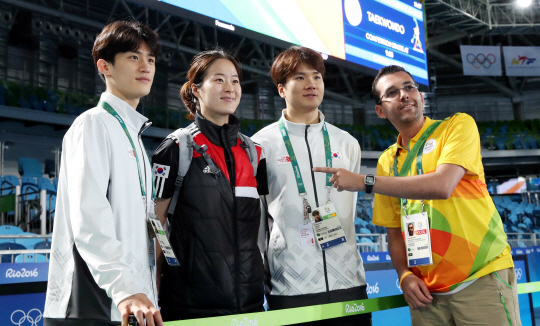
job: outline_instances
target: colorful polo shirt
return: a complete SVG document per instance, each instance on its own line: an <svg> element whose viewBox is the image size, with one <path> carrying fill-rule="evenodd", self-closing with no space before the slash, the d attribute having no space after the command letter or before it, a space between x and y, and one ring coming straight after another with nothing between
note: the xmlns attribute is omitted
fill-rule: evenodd
<svg viewBox="0 0 540 326"><path fill-rule="evenodd" d="M431 292L450 292L463 282L473 280L498 270L513 267L513 262L501 219L487 190L480 152L480 139L475 121L468 114L458 113L444 120L426 140L422 153L422 170L424 174L435 172L436 168L442 164L457 164L468 171L458 184L448 200L425 200L425 209L430 219L432 248L433 254L433 265L412 268L413 273L423 279ZM404 228L401 222L401 210L398 198L375 194L373 224L396 229L401 226L403 235ZM396 155L399 151L397 166L399 172L406 158L408 150L399 146L401 142L401 135L395 144L391 146L380 156L377 167L377 175L386 176L394 176L393 166ZM421 213L422 205L420 200L408 200L408 214ZM411 149L426 129L436 121L426 118L424 125L420 131L408 144ZM417 163L414 159L408 175L417 175Z"/></svg>

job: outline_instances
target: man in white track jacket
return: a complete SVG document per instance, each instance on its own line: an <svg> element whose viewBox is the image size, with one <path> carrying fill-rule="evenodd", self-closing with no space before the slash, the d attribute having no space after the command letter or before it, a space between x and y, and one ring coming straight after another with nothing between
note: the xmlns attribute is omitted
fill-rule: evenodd
<svg viewBox="0 0 540 326"><path fill-rule="evenodd" d="M157 292L155 282L153 239L149 239L146 223L147 212L153 207L151 166L140 137L142 132L151 124L148 119L136 111L140 98L150 92L155 70L155 58L159 55L160 47L157 34L145 25L139 23L118 21L108 25L96 39L93 51L94 61L107 86L106 92L102 94L99 104L79 116L65 135L63 143L48 285L44 315L44 326L67 325L127 325L128 315L133 313L144 326L144 317L148 325L163 325L157 306Z"/></svg>
<svg viewBox="0 0 540 326"><path fill-rule="evenodd" d="M276 58L271 69L271 74L281 96L285 99L286 107L280 120L263 129L253 136L253 140L264 148L267 162L269 193L265 198L267 205L267 217L262 224L267 224L265 249L266 293L269 310L364 299L367 299L365 276L362 260L357 250L354 223L357 193L339 193L327 184L326 175L312 172L312 168L320 165L325 166L329 160L333 167L346 167L355 171L360 171L360 147L356 139L346 132L324 121L324 115L318 109L324 94L324 61L318 53L304 47L291 47ZM333 320L314 322L309 325L371 325L371 314L360 314ZM341 229L342 233L332 241L322 238L315 230L318 223L333 223L330 229ZM338 216L331 222L327 221L329 216Z"/></svg>

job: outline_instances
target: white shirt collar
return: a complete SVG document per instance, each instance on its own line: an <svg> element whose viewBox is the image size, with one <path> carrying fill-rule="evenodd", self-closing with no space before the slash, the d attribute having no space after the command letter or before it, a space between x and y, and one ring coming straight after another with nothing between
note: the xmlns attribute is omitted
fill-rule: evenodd
<svg viewBox="0 0 540 326"><path fill-rule="evenodd" d="M121 99L110 93L104 92L101 95L100 101L106 102L113 107L116 112L120 115L129 129L133 129L137 132L141 129L142 125L149 119L144 116L131 107L131 106Z"/></svg>
<svg viewBox="0 0 540 326"><path fill-rule="evenodd" d="M286 109L282 109L282 118L287 129L288 133L298 135L304 135L306 130L306 124L300 123L295 123L290 121L285 118ZM325 120L324 114L319 110L319 123L314 124L310 124L309 126L308 132L316 132L321 131Z"/></svg>

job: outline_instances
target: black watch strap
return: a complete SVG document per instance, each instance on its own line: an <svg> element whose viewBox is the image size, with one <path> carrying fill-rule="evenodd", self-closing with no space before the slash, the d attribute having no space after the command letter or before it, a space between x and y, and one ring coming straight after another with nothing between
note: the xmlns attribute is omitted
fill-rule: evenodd
<svg viewBox="0 0 540 326"><path fill-rule="evenodd" d="M373 187L375 183L375 177L373 174L369 174L364 177L365 188L365 192L369 194L370 193L372 192Z"/></svg>

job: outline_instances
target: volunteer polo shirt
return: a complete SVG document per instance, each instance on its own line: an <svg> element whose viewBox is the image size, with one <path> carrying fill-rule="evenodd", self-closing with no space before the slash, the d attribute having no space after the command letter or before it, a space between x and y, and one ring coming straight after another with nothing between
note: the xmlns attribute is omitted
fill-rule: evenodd
<svg viewBox="0 0 540 326"><path fill-rule="evenodd" d="M429 214L433 257L433 265L412 268L413 273L424 280L431 292L450 292L463 282L473 280L498 270L514 267L501 219L487 190L480 151L480 139L475 121L468 114L458 113L444 120L428 138L422 151L422 170L425 174L434 172L440 164L455 164L464 167L467 172L457 185L449 199L443 200L425 200L425 211ZM382 195L375 194L373 223L384 227L404 229L401 220L399 199ZM398 153L397 167L399 172L407 156L408 150L399 146L402 136L398 136L397 142L391 146L380 156L377 167L377 175L386 176L394 176L393 165ZM408 215L422 212L422 200L408 200ZM426 118L424 126L409 143L409 148L413 147L425 130L436 121ZM413 160L409 175L417 175L416 160Z"/></svg>

